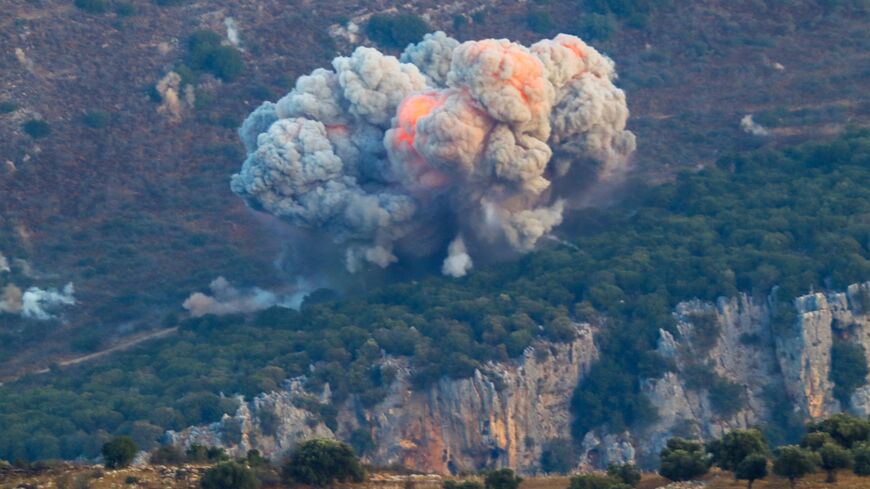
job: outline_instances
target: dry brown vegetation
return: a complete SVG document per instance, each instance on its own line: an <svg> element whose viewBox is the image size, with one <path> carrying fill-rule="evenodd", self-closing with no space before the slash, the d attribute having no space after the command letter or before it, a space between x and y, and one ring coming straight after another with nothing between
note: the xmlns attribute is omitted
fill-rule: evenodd
<svg viewBox="0 0 870 489"><path fill-rule="evenodd" d="M50 326L29 324L9 315L0 315L0 329L9 335L0 354L3 375L73 356L69 343L86 332L97 332L106 347L128 335L160 327L167 313L178 312L182 299L220 274L241 285L280 286L286 278L271 265L281 248L281 225L247 210L228 188L228 177L241 165L242 151L234 127L264 98L276 99L290 88L295 77L327 62L346 47L329 37L329 26L372 13L395 10L388 1L190 1L164 8L150 2L135 2L135 15L87 14L65 0L9 0L0 15L0 102L12 102L16 108L0 115L0 253L30 260L57 284L75 281L80 305L67 311L67 323ZM664 180L679 170L704 164L725 153L837 133L848 123L866 123L870 118L866 99L868 44L866 12L826 10L813 1L686 1L652 17L644 29L621 26L607 39L592 41L617 61L633 116L630 127L638 134L637 178ZM461 25L454 22L455 13L469 10L471 3L444 4L420 0L408 4L414 13L429 13L432 26L460 38L505 37L527 42L561 31L577 33L588 17L579 0L522 3L497 0L472 5L483 13ZM239 80L228 84L205 75L197 86L197 107L187 109L176 124L157 112L158 105L149 94L158 80L182 61L186 36L198 28L224 32L223 19L234 17L241 34L245 71ZM737 127L741 116L753 112L758 122L771 126L773 135L766 139L745 134ZM30 119L45 119L52 129L49 136L35 140L22 131L21 124ZM98 129L83 123L83 116L96 110L110 114L108 125ZM531 32L528 20L532 13L551 19L542 32Z"/></svg>

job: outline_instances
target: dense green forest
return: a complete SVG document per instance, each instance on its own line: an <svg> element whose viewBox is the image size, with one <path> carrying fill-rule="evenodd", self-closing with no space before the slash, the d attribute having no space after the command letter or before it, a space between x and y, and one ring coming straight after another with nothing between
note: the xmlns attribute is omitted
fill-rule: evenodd
<svg viewBox="0 0 870 489"><path fill-rule="evenodd" d="M646 191L641 202L606 211L589 211L575 219L586 230L568 246L554 245L511 262L479 269L460 281L439 277L388 286L361 297L304 306L300 312L274 308L251 317L230 316L189 319L181 323L179 334L112 357L96 365L31 376L0 387L0 459L93 458L110 434L129 434L141 448L153 447L164 430L217 420L234 402L219 395L240 393L248 397L278 387L285 378L305 374L313 388L328 382L337 401L356 394L366 406L379 401L396 372L378 366L383 353L412 358L415 385L421 388L444 376L467 377L488 361L514 358L539 338L562 342L572 339L574 321L593 321L605 325L598 339L602 357L576 391L572 406L578 414L574 436L605 424L614 429L644 425L657 415L639 389L639 379L660 376L669 366L652 352L659 328L673 329L672 307L679 301L694 298L710 300L744 291L765 296L777 285L779 298L786 301L812 288L840 288L870 276L870 131L854 130L833 142L724 158L702 172L681 175L674 182ZM313 405L328 424L334 423L334 407Z"/></svg>

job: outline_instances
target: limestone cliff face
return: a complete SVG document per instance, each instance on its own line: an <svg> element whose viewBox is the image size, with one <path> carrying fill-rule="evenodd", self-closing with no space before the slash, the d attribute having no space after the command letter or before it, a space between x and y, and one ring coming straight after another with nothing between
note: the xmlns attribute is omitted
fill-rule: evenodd
<svg viewBox="0 0 870 489"><path fill-rule="evenodd" d="M598 357L594 339L596 327L578 324L575 341L563 344L538 343L519 359L505 364L490 364L466 380L443 379L424 391L414 391L409 384L410 370L404 360L387 358L399 372L386 397L373 408L364 408L354 397L342 403L331 429L311 408L311 402L330 403L329 387L319 393L304 392L302 380L289 381L283 391L263 394L220 422L169 434L175 443L221 445L238 454L254 447L268 455L281 456L302 440L314 437L333 437L348 440L354 432L368 431L374 444L365 457L375 465L400 465L424 471L443 473L506 466L528 473L537 471L543 447L552 440L570 436L570 400L576 386ZM673 312L678 324L674 332L661 331L657 351L672 364L671 370L659 379L639 379L642 389L659 412L659 420L642 432L607 433L600 430L585 435L578 452L577 467L601 467L610 462L631 461L652 467L667 438L676 435L711 439L730 429L766 424L771 417L770 392L784 392L798 420L818 419L840 409L829 378L833 338L860 343L870 355L870 283L852 285L846 292L814 293L795 299L793 307L744 295L711 303L692 301L679 304ZM858 389L851 398L850 408L860 414L870 414L870 385ZM790 315L781 314L784 307L795 312Z"/></svg>
<svg viewBox="0 0 870 489"><path fill-rule="evenodd" d="M370 463L383 466L398 464L423 471L446 473L495 466L513 467L528 472L538 465L543 447L550 440L569 437L571 420L569 405L574 388L598 356L594 340L594 329L588 325L577 325L575 341L562 344L541 343L527 349L519 360L501 364L491 364L468 379L443 379L424 391L414 391L409 383L410 371L405 361L386 359L397 368L398 374L387 397L373 408L365 409L353 397L340 406L335 429L329 429L319 417L301 406L300 398L310 397L299 380L290 381L283 391L264 394L249 403L243 403L237 413L209 426L189 428L180 433L168 433L175 444L187 445L195 443L226 447L232 453L240 455L255 447L267 456L281 456L302 440L317 437L348 439L353 432L362 428L370 432L375 447L365 455ZM319 402L329 402L328 390L317 397Z"/></svg>

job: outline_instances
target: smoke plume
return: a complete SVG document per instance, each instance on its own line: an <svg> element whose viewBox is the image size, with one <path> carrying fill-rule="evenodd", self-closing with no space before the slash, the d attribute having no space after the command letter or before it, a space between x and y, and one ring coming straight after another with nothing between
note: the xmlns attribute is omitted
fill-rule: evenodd
<svg viewBox="0 0 870 489"><path fill-rule="evenodd" d="M743 117L740 122L740 128L746 133L757 136L769 136L769 131L758 123L754 121L753 116L750 114Z"/></svg>
<svg viewBox="0 0 870 489"><path fill-rule="evenodd" d="M62 306L69 306L77 304L74 295L74 287L72 283L68 283L61 291L53 288L47 290L36 287L30 287L22 294L20 289L12 283L4 288L3 298L0 302L0 311L12 313L20 313L22 317L40 320L47 320L56 318L52 311Z"/></svg>
<svg viewBox="0 0 870 489"><path fill-rule="evenodd" d="M635 147L635 136L626 129L628 111L624 92L615 86L615 63L575 36L561 34L528 47L506 40L490 39L460 43L439 31L406 48L399 59L364 46L349 55L333 59L332 69L318 69L298 79L294 89L275 103L265 102L246 119L239 132L248 154L241 171L232 178L231 189L255 209L273 214L294 225L314 231L327 243L340 246L347 270L356 271L371 265L386 267L406 257L445 255L442 272L459 278L472 267L472 256L495 247L527 252L561 223L567 199L588 191L598 182L618 177Z"/></svg>
<svg viewBox="0 0 870 489"><path fill-rule="evenodd" d="M211 296L200 292L194 293L184 301L183 306L194 317L200 317L208 314L219 315L254 312L266 309L273 306L291 307L298 308L303 297L279 297L274 293L258 288L243 291L234 287L223 277L219 277L210 283Z"/></svg>

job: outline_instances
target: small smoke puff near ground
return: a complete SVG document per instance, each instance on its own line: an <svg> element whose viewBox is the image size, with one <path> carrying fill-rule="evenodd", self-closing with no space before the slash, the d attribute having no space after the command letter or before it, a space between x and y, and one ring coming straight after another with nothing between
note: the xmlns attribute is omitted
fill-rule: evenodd
<svg viewBox="0 0 870 489"><path fill-rule="evenodd" d="M371 265L385 268L403 257L446 255L441 271L452 276L462 276L470 269L474 256L497 249L529 250L561 223L566 200L593 188L596 182L619 175L635 147L635 136L626 129L628 111L624 92L615 86L615 63L576 37L562 34L527 47L507 40L490 39L460 43L439 31L408 47L399 59L363 46L349 56L333 59L332 70L320 69L298 79L295 88L276 103L266 102L252 113L239 131L248 153L240 172L232 177L231 188L252 207L279 216L291 224L321 232L325 246L341 246L347 271L356 271ZM556 180L578 180L566 185L552 185Z"/></svg>
<svg viewBox="0 0 870 489"><path fill-rule="evenodd" d="M280 296L272 292L257 288L246 290L240 290L233 286L223 277L218 277L209 284L212 295L197 292L192 294L184 301L183 306L193 317L200 317L208 314L221 315L240 313L248 313L263 310L275 306L285 307L298 309L306 293L302 292L288 296Z"/></svg>

